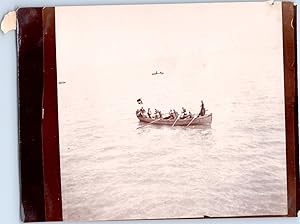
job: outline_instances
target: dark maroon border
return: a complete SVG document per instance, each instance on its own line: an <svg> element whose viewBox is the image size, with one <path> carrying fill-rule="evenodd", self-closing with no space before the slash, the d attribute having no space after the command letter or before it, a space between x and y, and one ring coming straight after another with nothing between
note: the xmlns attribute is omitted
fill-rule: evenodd
<svg viewBox="0 0 300 224"><path fill-rule="evenodd" d="M43 110L42 133L43 166L44 176L44 189L45 211L45 220L52 221L62 220L62 211L61 190L60 167L59 139L58 116L57 89L56 53L55 30L55 8L44 8L43 11L43 47L44 55L43 57L44 61L43 65L44 71L43 78L44 76L43 95Z"/></svg>
<svg viewBox="0 0 300 224"><path fill-rule="evenodd" d="M17 10L18 28L17 27L18 54L19 113L19 136L20 158L22 221L58 221L62 220L61 184L60 177L59 133L58 124L57 95L56 58L55 27L55 8L22 8ZM286 140L287 172L287 186L288 214L281 216L296 216L300 206L298 146L298 109L297 102L298 98L297 89L296 20L296 6L290 2L283 2L282 7L284 76L285 102ZM275 216L246 216L250 217L277 217Z"/></svg>
<svg viewBox="0 0 300 224"><path fill-rule="evenodd" d="M18 67L19 123L20 172L21 178L20 182L21 186L21 210L22 220L27 221L36 221L45 220L44 207L44 191L43 176L41 128L42 110L43 72L43 49L42 32L43 28L42 19L42 8L34 8L28 9L22 8L17 10L18 26L17 32L18 56Z"/></svg>
<svg viewBox="0 0 300 224"><path fill-rule="evenodd" d="M19 138L21 186L21 219L26 222L41 221L58 221L62 220L62 209L61 196L59 150L57 108L56 75L55 31L55 25L54 8L22 8L17 10L17 18L18 22L17 31L18 59L19 115Z"/></svg>

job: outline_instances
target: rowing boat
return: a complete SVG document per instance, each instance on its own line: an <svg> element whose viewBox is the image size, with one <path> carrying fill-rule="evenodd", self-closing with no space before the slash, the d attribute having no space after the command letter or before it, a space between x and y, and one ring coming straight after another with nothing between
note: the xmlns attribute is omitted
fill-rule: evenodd
<svg viewBox="0 0 300 224"><path fill-rule="evenodd" d="M212 121L212 113L202 116L199 116L195 118L190 118L178 119L175 124L174 123L175 121L175 119L158 119L150 118L142 116L137 116L138 119L142 122L147 123L151 123L154 125L167 125L171 126L174 124L175 127L176 126L190 126L201 125L210 126Z"/></svg>

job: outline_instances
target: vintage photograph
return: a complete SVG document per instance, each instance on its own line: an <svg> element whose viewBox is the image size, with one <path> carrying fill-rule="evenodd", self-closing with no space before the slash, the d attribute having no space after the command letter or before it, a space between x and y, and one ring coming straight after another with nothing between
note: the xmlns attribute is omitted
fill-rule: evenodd
<svg viewBox="0 0 300 224"><path fill-rule="evenodd" d="M256 216L271 215L286 215L288 210L287 197L283 46L282 33L282 3L251 2L247 3L201 3L55 7L59 133L63 220L116 220Z"/></svg>

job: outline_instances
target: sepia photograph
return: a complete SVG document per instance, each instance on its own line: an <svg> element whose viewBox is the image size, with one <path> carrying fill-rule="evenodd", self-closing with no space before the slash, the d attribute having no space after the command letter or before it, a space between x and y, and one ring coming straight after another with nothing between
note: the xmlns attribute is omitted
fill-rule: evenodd
<svg viewBox="0 0 300 224"><path fill-rule="evenodd" d="M262 216L279 216L288 214L287 186L284 80L282 21L282 4L278 2L271 4L264 2L242 3L199 3L79 6L55 7L55 13L59 138L63 220L114 220Z"/></svg>

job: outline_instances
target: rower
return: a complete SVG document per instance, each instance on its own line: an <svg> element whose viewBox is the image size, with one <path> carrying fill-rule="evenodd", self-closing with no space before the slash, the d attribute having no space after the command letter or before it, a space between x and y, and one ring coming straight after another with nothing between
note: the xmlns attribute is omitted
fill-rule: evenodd
<svg viewBox="0 0 300 224"><path fill-rule="evenodd" d="M189 111L188 119L189 118L193 118L193 116L191 112Z"/></svg>
<svg viewBox="0 0 300 224"><path fill-rule="evenodd" d="M178 112L173 109L174 113L174 118L177 118L179 114L178 113Z"/></svg>
<svg viewBox="0 0 300 224"><path fill-rule="evenodd" d="M141 113L142 117L146 117L145 113L147 112L145 110L142 106L141 108Z"/></svg>
<svg viewBox="0 0 300 224"><path fill-rule="evenodd" d="M183 119L187 117L188 116L185 108L183 106L182 108L182 114L181 118Z"/></svg>
<svg viewBox="0 0 300 224"><path fill-rule="evenodd" d="M154 115L155 119L158 119L159 117L159 112L156 108L155 111Z"/></svg>
<svg viewBox="0 0 300 224"><path fill-rule="evenodd" d="M150 108L148 108L148 112L147 113L149 118L153 118L151 116L151 112Z"/></svg>
<svg viewBox="0 0 300 224"><path fill-rule="evenodd" d="M158 110L159 118L162 118L162 114L160 110L159 112Z"/></svg>
<svg viewBox="0 0 300 224"><path fill-rule="evenodd" d="M162 118L165 119L170 119L170 113L169 111L169 115Z"/></svg>
<svg viewBox="0 0 300 224"><path fill-rule="evenodd" d="M162 118L162 114L160 110L155 109L155 118L158 119L158 118Z"/></svg>
<svg viewBox="0 0 300 224"><path fill-rule="evenodd" d="M136 111L136 115L139 117L145 117L145 111L143 107L142 107Z"/></svg>
<svg viewBox="0 0 300 224"><path fill-rule="evenodd" d="M141 111L140 109L137 109L136 113L137 117L141 117L142 116Z"/></svg>
<svg viewBox="0 0 300 224"><path fill-rule="evenodd" d="M175 111L171 109L169 113L170 114L170 118L173 119L175 118L174 112Z"/></svg>

